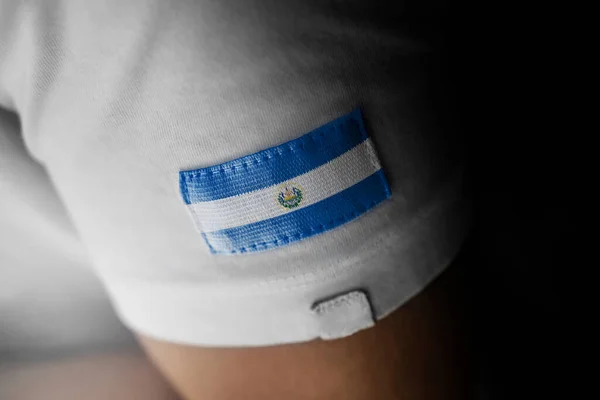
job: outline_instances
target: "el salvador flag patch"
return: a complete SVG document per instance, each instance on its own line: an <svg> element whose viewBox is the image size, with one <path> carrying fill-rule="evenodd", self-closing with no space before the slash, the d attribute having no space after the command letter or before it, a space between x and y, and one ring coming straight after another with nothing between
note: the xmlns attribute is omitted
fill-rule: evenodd
<svg viewBox="0 0 600 400"><path fill-rule="evenodd" d="M390 190L372 143L367 134L360 109L326 124L292 141L234 160L210 167L179 172L181 194L198 229L204 238L211 252L215 254L236 254L266 250L289 244L333 229L360 216L390 196Z"/></svg>

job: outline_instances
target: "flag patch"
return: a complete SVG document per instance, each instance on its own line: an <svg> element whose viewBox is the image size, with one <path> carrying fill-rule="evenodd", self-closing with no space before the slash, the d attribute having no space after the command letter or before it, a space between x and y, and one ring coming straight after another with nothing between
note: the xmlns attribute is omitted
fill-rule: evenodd
<svg viewBox="0 0 600 400"><path fill-rule="evenodd" d="M356 110L314 130L292 141L234 160L210 167L180 172L179 177L181 194L195 223L205 240L213 254L236 254L266 250L285 245L325 232L356 218L392 195L372 143L367 134L360 110Z"/></svg>

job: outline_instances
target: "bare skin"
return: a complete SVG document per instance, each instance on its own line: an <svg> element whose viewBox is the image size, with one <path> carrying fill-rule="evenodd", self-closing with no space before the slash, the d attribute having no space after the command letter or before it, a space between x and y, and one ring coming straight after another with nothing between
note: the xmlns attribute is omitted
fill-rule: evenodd
<svg viewBox="0 0 600 400"><path fill-rule="evenodd" d="M175 400L179 398L147 359L141 354L120 352L116 353L92 354L81 356L72 356L45 362L30 362L8 363L0 361L0 399L5 400L158 400Z"/></svg>
<svg viewBox="0 0 600 400"><path fill-rule="evenodd" d="M258 399L263 400L329 399L360 400L366 399L449 400L469 398L464 323L461 307L461 272L454 265L421 293L375 327L347 338L333 341L315 341L300 344L246 349L202 348L176 345L145 338L139 339L158 367L186 400ZM118 352L64 358L49 362L8 363L0 361L0 398L4 400L105 400L174 400L179 399L162 376L142 354Z"/></svg>
<svg viewBox="0 0 600 400"><path fill-rule="evenodd" d="M186 400L228 400L232 399L259 400L294 400L298 399L325 400L403 399L410 400L468 400L467 364L464 347L465 335L460 299L460 274L454 265L420 294L372 328L343 339L328 341L317 340L307 343L257 348L203 348L177 345L142 337L140 341L157 366Z"/></svg>

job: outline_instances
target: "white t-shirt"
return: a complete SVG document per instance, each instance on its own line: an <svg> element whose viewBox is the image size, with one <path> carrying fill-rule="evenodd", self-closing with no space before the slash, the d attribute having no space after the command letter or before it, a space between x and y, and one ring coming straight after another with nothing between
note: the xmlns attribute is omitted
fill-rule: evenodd
<svg viewBox="0 0 600 400"><path fill-rule="evenodd" d="M427 42L414 39L401 28L404 14L393 10L389 2L344 2L259 0L147 1L0 1L0 108L0 234L0 273L37 264L89 263L103 283L124 323L137 332L172 342L211 346L253 346L342 337L373 325L421 290L452 261L468 229L467 206L462 188L462 160L457 133L439 121L440 78L433 71L439 56ZM23 246L24 241L41 244L39 249Z"/></svg>

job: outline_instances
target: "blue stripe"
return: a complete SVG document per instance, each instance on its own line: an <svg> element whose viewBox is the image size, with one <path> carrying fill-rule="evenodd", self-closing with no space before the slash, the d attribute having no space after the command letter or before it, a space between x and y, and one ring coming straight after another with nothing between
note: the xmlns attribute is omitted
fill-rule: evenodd
<svg viewBox="0 0 600 400"><path fill-rule="evenodd" d="M391 195L389 186L381 169L367 178L351 187L313 205L273 218L242 226L202 234L213 254L235 254L265 250L285 245L330 230L356 218L384 200Z"/></svg>
<svg viewBox="0 0 600 400"><path fill-rule="evenodd" d="M346 152L362 142L368 137L359 108L352 112L312 131L299 138L269 149L218 165L206 168L180 172L180 188L182 196L186 204L216 200L249 192L271 186L285 181L307 172L322 165Z"/></svg>

